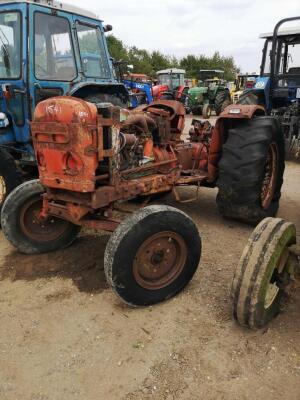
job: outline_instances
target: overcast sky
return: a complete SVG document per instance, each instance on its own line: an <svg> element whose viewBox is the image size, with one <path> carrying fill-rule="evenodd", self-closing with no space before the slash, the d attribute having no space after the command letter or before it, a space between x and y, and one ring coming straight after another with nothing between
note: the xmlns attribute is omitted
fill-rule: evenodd
<svg viewBox="0 0 300 400"><path fill-rule="evenodd" d="M181 57L187 54L200 54L211 55L217 50L224 55L232 55L243 72L250 72L259 71L261 51L263 43L262 39L258 39L259 33L272 31L276 22L282 18L300 15L300 0L72 0L72 4L94 11L105 22L113 25L113 33L127 45L133 45L150 50L159 50L167 54Z"/></svg>

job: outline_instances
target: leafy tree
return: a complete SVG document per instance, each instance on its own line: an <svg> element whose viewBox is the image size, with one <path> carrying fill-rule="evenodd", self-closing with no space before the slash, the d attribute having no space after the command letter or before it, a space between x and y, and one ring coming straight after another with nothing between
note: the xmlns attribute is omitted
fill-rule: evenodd
<svg viewBox="0 0 300 400"><path fill-rule="evenodd" d="M128 47L124 45L122 41L113 35L109 35L107 38L108 47L111 55L115 60L123 60L134 67L133 72L138 73L143 73L155 78L156 71L163 69L175 67L185 68L187 77L192 78L199 78L199 71L202 69L219 69L224 70L225 79L229 80L233 80L239 69L236 65L233 57L227 56L222 56L219 52L215 52L212 57L206 56L202 54L198 55L189 54L181 59L179 59L174 56L166 55L157 50L150 52L144 49L140 49L135 46Z"/></svg>
<svg viewBox="0 0 300 400"><path fill-rule="evenodd" d="M127 61L128 59L128 52L122 41L114 36L115 35L109 35L105 38L107 39L107 43L109 50L111 56L116 60L123 60Z"/></svg>

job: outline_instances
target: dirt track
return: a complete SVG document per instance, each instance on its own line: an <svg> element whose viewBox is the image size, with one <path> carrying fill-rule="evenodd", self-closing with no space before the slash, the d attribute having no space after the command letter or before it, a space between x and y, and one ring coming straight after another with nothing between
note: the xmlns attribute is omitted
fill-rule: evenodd
<svg viewBox="0 0 300 400"><path fill-rule="evenodd" d="M0 399L7 400L120 400L156 399L161 400L218 400L271 399L300 400L300 289L292 292L282 313L264 330L252 332L240 328L232 321L229 292L234 270L251 230L248 226L223 220L218 214L215 203L216 190L202 189L199 202L178 206L197 222L203 241L203 253L200 267L193 281L184 292L174 299L158 306L142 309L132 309L122 304L106 286L103 271L103 255L108 236L85 231L71 248L51 254L35 257L18 255L0 234ZM287 167L279 216L295 221L300 233L300 164L289 163ZM185 196L190 196L194 189L184 189ZM169 195L166 203L176 205Z"/></svg>

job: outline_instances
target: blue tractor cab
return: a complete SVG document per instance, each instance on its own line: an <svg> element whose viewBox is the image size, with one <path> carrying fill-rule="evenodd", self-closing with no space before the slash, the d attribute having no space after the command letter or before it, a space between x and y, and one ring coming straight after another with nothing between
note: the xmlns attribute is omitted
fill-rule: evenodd
<svg viewBox="0 0 300 400"><path fill-rule="evenodd" d="M255 85L251 89L244 91L238 102L240 104L258 104L264 106L267 114L276 117L281 124L285 139L285 148L287 156L300 156L300 17L293 17L284 19L278 22L273 32L260 35L265 41L263 51L260 74L256 81ZM287 25L295 22L299 22L299 26L292 26L287 29Z"/></svg>
<svg viewBox="0 0 300 400"><path fill-rule="evenodd" d="M104 33L112 29L110 25L103 25L102 21L94 14L73 6L50 0L0 1L0 208L9 192L28 176L32 177L36 175L37 171L30 133L30 122L37 103L51 97L64 95L79 97L94 103L108 102L121 106L126 106L129 100L128 93L124 85L116 80Z"/></svg>

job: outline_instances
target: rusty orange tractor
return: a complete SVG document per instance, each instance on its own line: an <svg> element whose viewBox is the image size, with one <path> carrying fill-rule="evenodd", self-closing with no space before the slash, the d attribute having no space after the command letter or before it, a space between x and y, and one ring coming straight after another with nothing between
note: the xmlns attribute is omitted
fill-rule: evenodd
<svg viewBox="0 0 300 400"><path fill-rule="evenodd" d="M76 239L81 227L89 227L113 232L106 248L104 263L107 280L116 293L127 303L135 305L147 305L156 303L177 294L192 278L198 266L201 253L201 239L194 222L184 213L174 208L162 205L147 206L134 213L122 222L115 213L122 201L172 191L180 201L178 186L218 187L217 204L222 215L255 224L265 216L275 215L278 208L284 165L284 146L280 127L274 118L264 116L264 110L259 106L229 106L217 121L214 128L208 123L194 120L187 141L182 140L185 118L184 105L175 101L158 101L131 111L106 103L92 104L78 98L56 97L38 103L31 126L32 138L39 170L39 180L25 182L9 195L3 207L1 219L3 231L8 240L21 252L28 254L47 252L68 246Z"/></svg>

